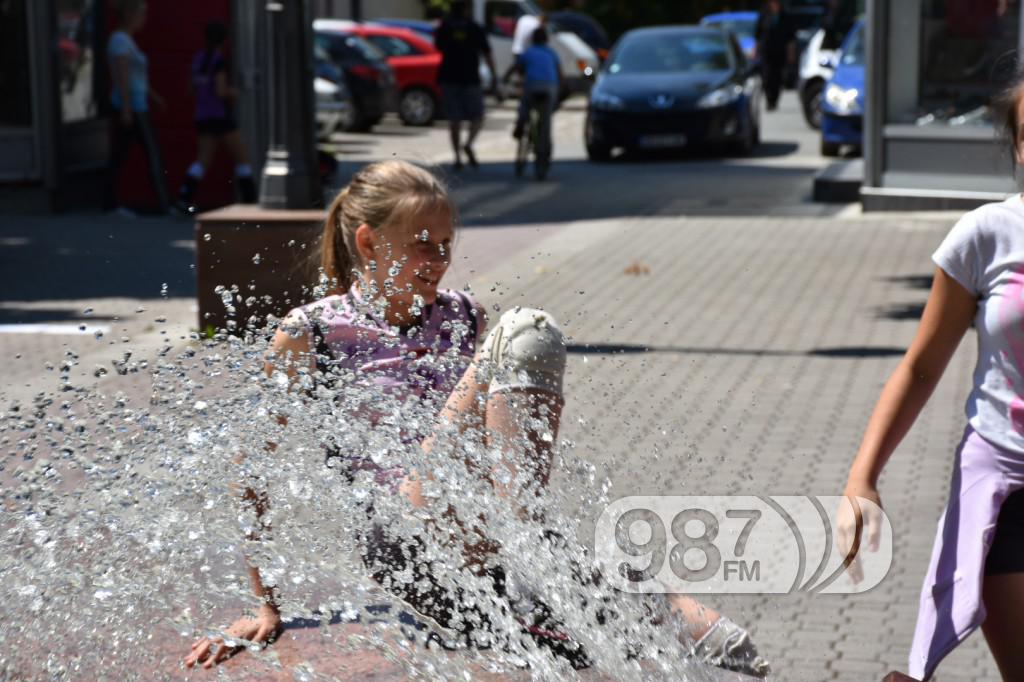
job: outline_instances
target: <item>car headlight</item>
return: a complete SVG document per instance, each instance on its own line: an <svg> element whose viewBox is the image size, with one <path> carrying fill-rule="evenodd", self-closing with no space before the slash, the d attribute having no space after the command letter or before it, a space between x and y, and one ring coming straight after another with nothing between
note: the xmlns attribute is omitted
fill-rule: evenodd
<svg viewBox="0 0 1024 682"><path fill-rule="evenodd" d="M732 103L738 99L743 92L742 86L735 84L730 84L714 90L704 95L698 100L697 105L700 108L713 108L727 105Z"/></svg>
<svg viewBox="0 0 1024 682"><path fill-rule="evenodd" d="M626 106L625 102L622 98L612 94L596 91L592 93L590 101L592 107L599 110L616 111L623 110Z"/></svg>
<svg viewBox="0 0 1024 682"><path fill-rule="evenodd" d="M861 113L861 106L858 100L859 92L857 88L844 88L835 84L830 84L826 90L825 97L826 102L830 106L840 115L847 115Z"/></svg>

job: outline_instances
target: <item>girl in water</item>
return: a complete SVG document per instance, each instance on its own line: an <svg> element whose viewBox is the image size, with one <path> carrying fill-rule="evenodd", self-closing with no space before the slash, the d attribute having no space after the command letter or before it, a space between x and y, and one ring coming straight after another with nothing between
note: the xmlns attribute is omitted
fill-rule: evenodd
<svg viewBox="0 0 1024 682"><path fill-rule="evenodd" d="M370 164L357 173L331 205L323 233L321 267L326 276L338 283L336 293L292 311L275 335L265 371L316 376L323 383L335 372L352 373L378 386L381 392L436 403L438 431L419 434L427 465L435 440L446 427L476 438L469 430L484 427L489 441L515 445L516 452L484 474L501 497L514 496L513 485L527 491L546 484L550 467L552 434L557 434L563 404L562 385L566 354L564 340L555 319L541 310L516 308L503 314L493 330L485 335L485 312L468 294L439 288L450 261L457 212L444 186L430 172L399 160ZM417 559L425 544L396 537L378 524L367 533L363 558L371 575L422 614L455 631L471 645L495 641L485 613L463 618L470 609L460 606L461 588L452 593L433 579L428 562ZM684 595L670 595L670 608L688 624L699 659L762 676L769 670L743 629ZM432 477L428 465L417 471L387 469L366 458L331 452L347 472L370 470L384 487L404 496L414 508L429 507L423 484ZM241 618L226 632L230 637L261 643L282 627L273 590L264 585L256 568L249 571L254 589L265 601L255 618ZM544 604L534 603L522 628L542 644L579 666L586 666L586 656L561 633ZM465 540L466 565L476 566L491 579L498 596L506 596L505 573L485 560L497 546L486 539L472 546ZM185 663L212 667L232 652L219 640L197 640ZM390 579L411 569L413 581ZM258 509L267 502L251 496ZM528 494L516 498L524 508Z"/></svg>
<svg viewBox="0 0 1024 682"><path fill-rule="evenodd" d="M935 279L915 339L884 387L848 476L845 496L866 498L879 506L862 510L867 548L876 550L881 526L878 479L884 466L921 411L968 328L975 323L979 350L972 391L966 404L967 424L955 455L955 466L947 506L938 526L930 564L924 582L910 659L910 675L923 681L930 678L941 660L980 625L1004 680L1024 680L1024 631L1019 624L1024 606L1024 442L1024 198L1018 193L1004 201L980 207L961 218L933 255ZM1006 92L1000 102L1016 166L1024 163L1024 78ZM846 549L860 544L853 508L840 518L839 541ZM854 564L851 577L859 580L859 568Z"/></svg>

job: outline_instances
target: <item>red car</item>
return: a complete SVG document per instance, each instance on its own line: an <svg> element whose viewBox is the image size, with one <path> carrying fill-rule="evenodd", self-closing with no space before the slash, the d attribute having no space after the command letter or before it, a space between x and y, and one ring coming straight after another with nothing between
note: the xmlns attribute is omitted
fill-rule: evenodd
<svg viewBox="0 0 1024 682"><path fill-rule="evenodd" d="M440 111L441 93L438 83L438 73L442 56L429 39L411 30L389 26L370 24L359 24L350 28L351 32L369 42L386 54L388 64L394 72L399 92L398 114L406 125L429 126Z"/></svg>

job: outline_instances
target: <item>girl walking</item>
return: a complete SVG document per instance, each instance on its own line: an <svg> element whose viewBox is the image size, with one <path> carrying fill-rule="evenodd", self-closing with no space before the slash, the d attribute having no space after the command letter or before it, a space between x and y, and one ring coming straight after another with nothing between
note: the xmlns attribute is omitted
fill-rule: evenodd
<svg viewBox="0 0 1024 682"><path fill-rule="evenodd" d="M255 203L257 194L247 150L232 112L232 104L240 92L229 84L223 46L228 32L223 22L211 21L205 28L206 47L194 56L191 73L191 83L195 101L195 124L197 135L197 157L187 171L178 196L179 208L190 213L195 212L194 201L195 194L220 145L224 144L232 158L240 196L242 203Z"/></svg>
<svg viewBox="0 0 1024 682"><path fill-rule="evenodd" d="M910 659L910 675L923 681L931 678L941 660L980 625L1004 680L1024 680L1024 630L1020 626L1020 614L1024 612L1024 491L1024 420L1024 198L1018 193L1003 202L986 205L963 216L931 257L936 265L933 286L914 341L885 386L869 422L858 453L849 472L845 494L881 504L877 484L882 469L923 408L966 331L974 322L979 350L972 390L966 405L967 425L955 453L955 466L946 509L939 523L929 568L925 578ZM1004 124L1009 135L1015 164L1024 165L1024 80L1019 80L1001 99ZM880 523L877 512L865 512L863 521L868 549L876 549ZM840 539L848 547L855 545L856 521L851 512L840 523Z"/></svg>

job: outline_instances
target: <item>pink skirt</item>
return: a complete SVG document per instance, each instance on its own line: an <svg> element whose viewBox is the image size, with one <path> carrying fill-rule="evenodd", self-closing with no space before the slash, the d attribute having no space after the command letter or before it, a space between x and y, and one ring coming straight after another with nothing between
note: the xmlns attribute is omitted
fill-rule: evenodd
<svg viewBox="0 0 1024 682"><path fill-rule="evenodd" d="M946 510L939 522L930 564L921 593L920 605L909 662L909 672L915 679L928 680L942 659L983 623L985 616L982 593L986 558L994 536L1000 509L1009 494L1024 487L1024 456L999 448L984 439L969 425L956 452L956 461Z"/></svg>

